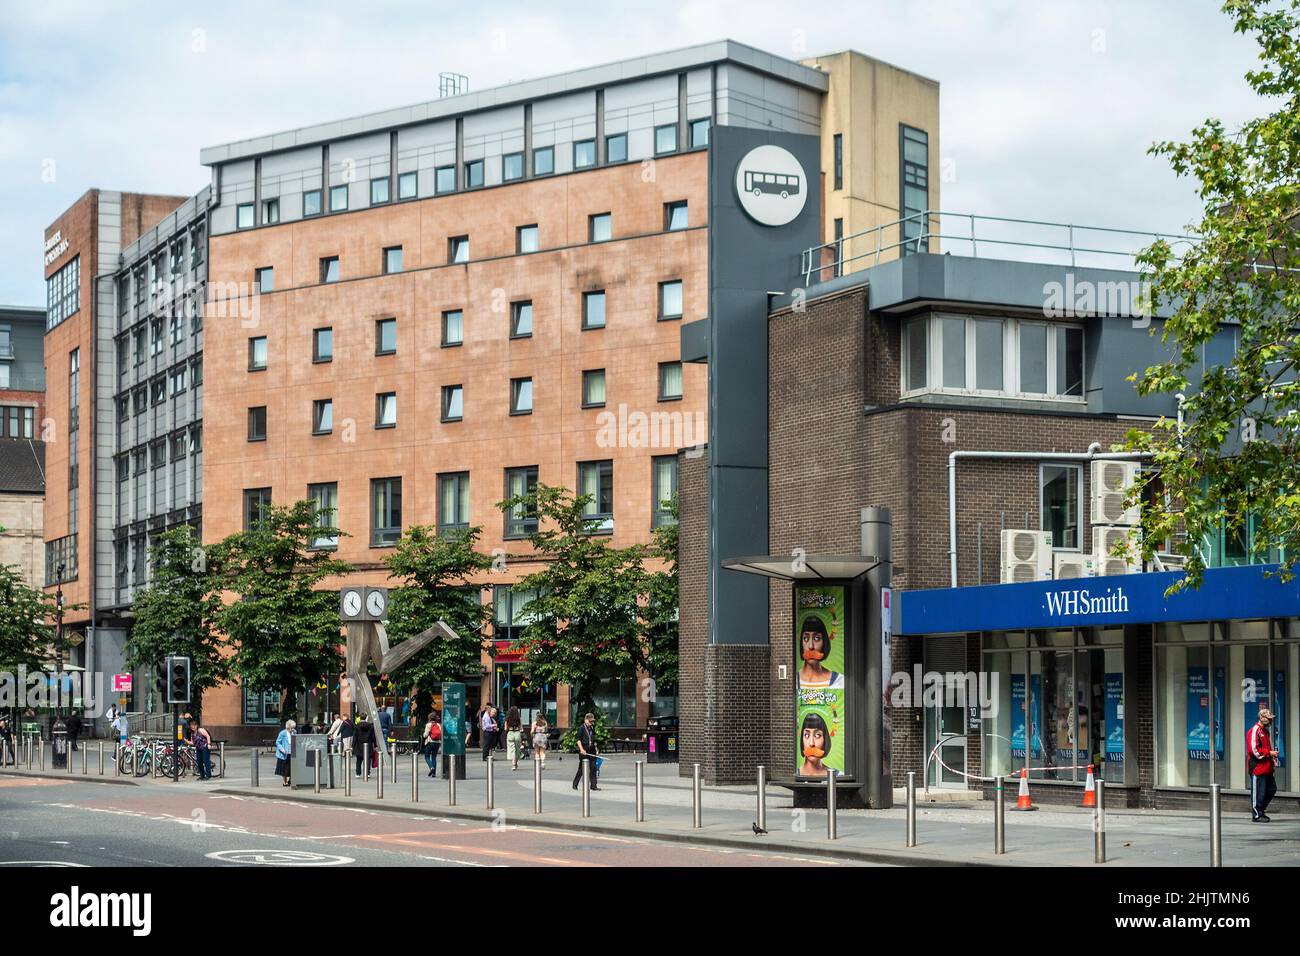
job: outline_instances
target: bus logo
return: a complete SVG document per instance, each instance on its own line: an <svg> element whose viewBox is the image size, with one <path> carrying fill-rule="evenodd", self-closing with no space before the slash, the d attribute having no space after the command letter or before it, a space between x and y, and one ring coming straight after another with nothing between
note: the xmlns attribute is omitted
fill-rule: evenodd
<svg viewBox="0 0 1300 956"><path fill-rule="evenodd" d="M757 197L765 193L778 194L783 200L800 192L800 177L796 175L790 175L777 173L750 171L746 171L744 175L745 191L751 193Z"/></svg>
<svg viewBox="0 0 1300 956"><path fill-rule="evenodd" d="M735 176L735 189L740 205L750 218L761 225L776 227L785 225L793 221L803 212L807 197L805 171L797 158L788 150L776 145L763 145L751 149L738 164Z"/></svg>

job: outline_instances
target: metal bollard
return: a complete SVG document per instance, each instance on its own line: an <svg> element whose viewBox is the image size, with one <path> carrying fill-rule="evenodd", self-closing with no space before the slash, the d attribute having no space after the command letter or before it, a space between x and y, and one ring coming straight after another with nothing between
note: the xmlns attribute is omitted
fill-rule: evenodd
<svg viewBox="0 0 1300 956"><path fill-rule="evenodd" d="M364 781L368 782L371 774L371 745L367 742L363 747L364 773Z"/></svg>
<svg viewBox="0 0 1300 956"><path fill-rule="evenodd" d="M644 822L645 817L644 810L644 766L643 762L639 760L635 762L635 818L636 822Z"/></svg>
<svg viewBox="0 0 1300 956"><path fill-rule="evenodd" d="M344 793L345 797L350 797L352 793L352 782L354 769L349 765L353 763L352 754L345 751L341 762L342 768L342 774L344 781Z"/></svg>
<svg viewBox="0 0 1300 956"><path fill-rule="evenodd" d="M104 740L99 740L98 745L99 775L103 776L105 772L104 769Z"/></svg>
<svg viewBox="0 0 1300 956"><path fill-rule="evenodd" d="M1003 779L999 776L996 781L995 792L995 855L1005 854L1005 808Z"/></svg>
<svg viewBox="0 0 1300 956"><path fill-rule="evenodd" d="M419 768L418 762L419 756L418 752L413 751L411 754L411 772L412 776L411 787L411 801L416 804L419 798L418 794Z"/></svg>
<svg viewBox="0 0 1300 956"><path fill-rule="evenodd" d="M131 760L130 765L132 778L138 776L138 747L132 747L131 752Z"/></svg>
<svg viewBox="0 0 1300 956"><path fill-rule="evenodd" d="M320 794L321 790L321 768L320 751L315 751L316 757L314 764L314 794Z"/></svg>
<svg viewBox="0 0 1300 956"><path fill-rule="evenodd" d="M533 763L534 775L534 791L533 812L536 814L542 814L542 790L541 786L542 776L542 768L541 761L534 759Z"/></svg>
<svg viewBox="0 0 1300 956"><path fill-rule="evenodd" d="M766 830L766 769L764 765L759 765L757 769L757 815L756 824L759 829Z"/></svg>
<svg viewBox="0 0 1300 956"><path fill-rule="evenodd" d="M1105 801L1104 797L1105 787L1103 778L1096 778L1095 787L1096 805L1094 809L1094 862L1098 864L1104 864L1106 860L1105 831Z"/></svg>
<svg viewBox="0 0 1300 956"><path fill-rule="evenodd" d="M257 789L260 785L260 768L259 763L260 753L255 746L251 751L250 776L250 786Z"/></svg>
<svg viewBox="0 0 1300 956"><path fill-rule="evenodd" d="M226 760L224 750L224 740L218 743L218 754L220 770L220 777L223 781L226 776Z"/></svg>
<svg viewBox="0 0 1300 956"><path fill-rule="evenodd" d="M702 827L702 802L701 779L700 765L696 762L693 766L692 786L693 806L692 827L697 829Z"/></svg>
<svg viewBox="0 0 1300 956"><path fill-rule="evenodd" d="M38 747L39 765L38 769L43 771L45 769L44 764L44 743L43 738L38 738Z"/></svg>
<svg viewBox="0 0 1300 956"><path fill-rule="evenodd" d="M906 794L906 847L913 847L917 846L916 835L916 789L915 772L908 772Z"/></svg>
<svg viewBox="0 0 1300 956"><path fill-rule="evenodd" d="M1210 785L1210 828L1211 832L1210 855L1210 867L1222 867L1222 843L1221 788L1220 784L1215 783Z"/></svg>
<svg viewBox="0 0 1300 956"><path fill-rule="evenodd" d="M590 817L590 776L591 760L587 759L581 759L581 769L582 773L581 786L581 814L583 818Z"/></svg>
<svg viewBox="0 0 1300 956"><path fill-rule="evenodd" d="M836 781L837 771L833 768L828 771L827 784L827 836L829 840L837 840L837 794Z"/></svg>
<svg viewBox="0 0 1300 956"><path fill-rule="evenodd" d="M29 734L24 737L25 743L25 758L26 769L30 771L32 767L33 757L32 738Z"/></svg>
<svg viewBox="0 0 1300 956"><path fill-rule="evenodd" d="M457 767L456 765L457 757L453 755L449 760L448 787L448 806L456 806L457 802L457 788L456 784L457 774Z"/></svg>
<svg viewBox="0 0 1300 956"><path fill-rule="evenodd" d="M490 810L494 810L495 773L494 769L495 757L490 755L486 764L486 784L485 809Z"/></svg>
<svg viewBox="0 0 1300 956"><path fill-rule="evenodd" d="M392 784L398 784L398 761L399 751L396 743L394 743L392 749L391 758L390 760L392 768Z"/></svg>
<svg viewBox="0 0 1300 956"><path fill-rule="evenodd" d="M88 774L88 744L83 746L80 748L81 758L81 772L83 776Z"/></svg>
<svg viewBox="0 0 1300 956"><path fill-rule="evenodd" d="M376 790L377 798L382 800L384 796L385 762L385 751L379 750L377 754L378 765L376 775Z"/></svg>

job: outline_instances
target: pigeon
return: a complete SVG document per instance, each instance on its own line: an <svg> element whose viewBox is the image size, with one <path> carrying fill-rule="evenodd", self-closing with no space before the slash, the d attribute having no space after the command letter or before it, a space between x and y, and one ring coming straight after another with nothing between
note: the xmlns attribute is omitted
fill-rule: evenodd
<svg viewBox="0 0 1300 956"><path fill-rule="evenodd" d="M755 821L752 825L753 834L758 835L767 834L768 830L761 828Z"/></svg>

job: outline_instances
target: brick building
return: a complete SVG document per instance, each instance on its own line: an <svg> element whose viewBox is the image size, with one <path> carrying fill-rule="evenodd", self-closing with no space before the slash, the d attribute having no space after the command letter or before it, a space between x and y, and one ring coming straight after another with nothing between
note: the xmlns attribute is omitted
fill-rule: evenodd
<svg viewBox="0 0 1300 956"><path fill-rule="evenodd" d="M31 588L43 585L43 537L42 524L44 481L42 426L44 418L44 373L42 341L46 313L40 308L0 306L0 530L0 565L15 566Z"/></svg>

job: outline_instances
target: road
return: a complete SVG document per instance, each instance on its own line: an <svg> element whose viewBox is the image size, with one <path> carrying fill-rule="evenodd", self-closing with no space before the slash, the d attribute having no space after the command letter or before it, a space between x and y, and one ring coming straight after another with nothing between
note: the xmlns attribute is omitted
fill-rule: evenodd
<svg viewBox="0 0 1300 956"><path fill-rule="evenodd" d="M507 817L495 824L440 818L436 813L417 815L214 794L180 783L175 790L32 778L0 778L0 865L171 866L296 865L301 866L554 866L578 867L841 866L854 864L811 857L712 848L512 824Z"/></svg>

